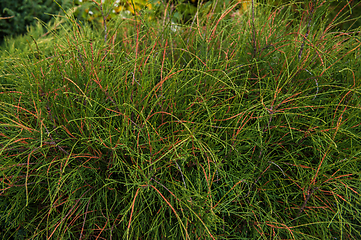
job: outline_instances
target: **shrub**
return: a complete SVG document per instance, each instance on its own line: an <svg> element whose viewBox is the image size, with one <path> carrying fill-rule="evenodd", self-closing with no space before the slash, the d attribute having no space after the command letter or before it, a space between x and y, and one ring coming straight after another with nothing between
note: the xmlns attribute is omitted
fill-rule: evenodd
<svg viewBox="0 0 361 240"><path fill-rule="evenodd" d="M28 26L35 25L38 19L42 21L47 22L51 20L53 14L59 14L60 7L52 0L25 0L15 1L9 0L7 1L0 1L0 43L2 42L5 36L13 36L26 33ZM72 6L72 0L59 0L58 3L61 4L64 9L66 9Z"/></svg>
<svg viewBox="0 0 361 240"><path fill-rule="evenodd" d="M26 52L2 53L0 75L4 81L0 86L0 170L1 178L0 209L1 237L24 239L286 239L359 239L361 235L360 195L361 149L361 87L359 28L349 32L339 32L322 18L329 7L322 0L308 5L300 17L294 18L291 5L272 9L267 5L258 4L256 12L231 16L235 3L199 18L190 26L179 26L174 30L170 19L147 22L140 15L135 19L113 19L104 22L104 28L94 29L71 18L58 29L39 39L50 38L49 44L39 44L36 38Z"/></svg>

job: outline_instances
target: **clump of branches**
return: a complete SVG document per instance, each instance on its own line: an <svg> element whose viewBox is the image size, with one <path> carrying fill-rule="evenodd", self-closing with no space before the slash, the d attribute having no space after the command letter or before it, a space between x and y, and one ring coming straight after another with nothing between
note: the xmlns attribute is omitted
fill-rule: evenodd
<svg viewBox="0 0 361 240"><path fill-rule="evenodd" d="M1 237L7 239L202 239L358 239L360 235L360 153L361 149L360 52L359 29L343 32L336 29L338 18L328 23L323 17L328 11L328 1L310 1L303 5L295 2L276 7L252 1L252 6L240 14L235 13L241 3L228 4L198 16L191 25L175 25L165 17L159 21L148 22L141 13L130 19L119 18L108 21L102 3L96 2L104 18L103 28L95 29L77 21L68 14L68 19L45 35L38 33L33 38L21 37L15 41L29 41L21 52L8 48L1 52L0 81L0 166L1 173L0 208ZM296 7L300 12L297 18L293 13Z"/></svg>

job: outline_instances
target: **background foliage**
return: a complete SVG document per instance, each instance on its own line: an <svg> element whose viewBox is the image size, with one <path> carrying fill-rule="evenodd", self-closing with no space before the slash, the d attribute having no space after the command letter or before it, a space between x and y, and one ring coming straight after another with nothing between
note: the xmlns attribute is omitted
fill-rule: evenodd
<svg viewBox="0 0 361 240"><path fill-rule="evenodd" d="M158 0L121 0L117 1L111 0L104 0L104 5L109 7L114 11L110 11L109 18L119 15L122 17L129 17L136 12L148 13L150 19L163 17L164 10L168 10L169 17L170 17L174 23L181 23L183 24L194 20L195 14L207 14L212 11L215 12L224 6L239 1L243 4L236 8L237 12L243 12L250 8L252 0L224 0L220 5L218 1L212 0L199 1L195 0L162 0L164 1ZM343 21L338 23L338 27L345 30L351 27L356 27L361 25L361 7L360 0L340 0L336 1L329 1L329 6L327 16L329 22L336 16L348 16ZM101 22L101 13L96 7L92 0L76 0L75 4L82 7L76 12L75 16L80 19L86 20L91 22L96 21ZM308 0L304 1L284 0L255 0L255 2L272 5L276 7L285 5L292 4L293 13L296 18L305 6L318 1Z"/></svg>
<svg viewBox="0 0 361 240"><path fill-rule="evenodd" d="M59 6L52 0L2 0L0 3L0 43L5 36L14 36L19 34L23 34L27 32L27 27L31 25L35 25L38 19L42 21L47 22L53 18L52 14L57 14L61 13ZM73 6L73 0L58 0L58 2L65 10Z"/></svg>
<svg viewBox="0 0 361 240"><path fill-rule="evenodd" d="M233 0L224 0L221 5L216 1L207 1L199 2L195 1L179 0L168 1L162 0L120 0L116 1L112 0L104 0L103 6L107 9L106 14L108 19L114 18L115 16L119 16L123 18L129 18L136 14L146 16L146 20L153 20L165 17L172 20L175 23L181 23L183 24L193 20L197 13L200 14L207 14L210 12L216 12L223 7L235 1ZM95 4L93 0L76 0L75 3L79 7L74 16L79 20L102 23L101 9ZM245 10L250 6L251 0L239 0L243 3L237 9Z"/></svg>
<svg viewBox="0 0 361 240"><path fill-rule="evenodd" d="M52 14L61 14L64 12L60 9L59 5L66 10L76 5L77 9L74 14L75 18L81 21L86 21L98 26L102 23L103 19L101 11L105 13L107 20L119 16L125 18L132 17L136 12L142 14L149 20L163 17L165 11L168 17L175 23L186 23L194 20L197 13L197 6L199 14L207 14L212 11L217 11L222 5L213 0L208 1L186 0L173 0L169 1L161 0L103 0L103 7L102 11L92 0L58 0L59 6L53 0L21 0L19 1L5 0L0 2L0 44L2 43L5 36L13 36L26 33L28 26L35 25L38 19L42 21L47 22L52 19ZM361 5L359 0L348 1L346 0L332 1L329 10L328 17L331 21L337 14L348 14L348 20L338 24L342 30L361 25L361 19L354 21L352 19L361 17ZM282 4L294 2L290 0L278 0L274 1L258 0L259 3L268 4L272 4L279 7ZM238 12L246 11L250 6L252 0L237 0L242 2L242 5L237 8ZM294 12L297 16L301 6L308 3L293 5ZM224 0L223 5L231 4L232 0ZM349 7L344 8L345 4Z"/></svg>

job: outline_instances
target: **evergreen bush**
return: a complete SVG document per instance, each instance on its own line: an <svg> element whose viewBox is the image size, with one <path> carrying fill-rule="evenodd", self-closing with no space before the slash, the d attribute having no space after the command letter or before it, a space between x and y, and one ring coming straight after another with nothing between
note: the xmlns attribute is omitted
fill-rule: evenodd
<svg viewBox="0 0 361 240"><path fill-rule="evenodd" d="M149 21L141 14L128 18L104 19L101 29L76 20L72 11L48 25L44 34L39 26L32 28L28 36L17 36L15 46L10 43L3 44L0 55L0 239L278 239L361 239L361 71L361 47L359 37L360 28L343 31L337 30L337 18L329 23L324 17L330 6L324 1L310 1L299 15L294 15L293 5L274 7L261 3L242 14L233 12L241 3L233 3L199 15L191 25L179 25L175 29L166 11L157 21Z"/></svg>

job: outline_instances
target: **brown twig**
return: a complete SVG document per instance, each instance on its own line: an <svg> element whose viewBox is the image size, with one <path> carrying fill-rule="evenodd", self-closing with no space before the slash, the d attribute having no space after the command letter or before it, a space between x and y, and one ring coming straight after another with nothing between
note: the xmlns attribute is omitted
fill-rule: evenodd
<svg viewBox="0 0 361 240"><path fill-rule="evenodd" d="M0 17L0 20L5 19L9 19L14 17L15 16L11 16L9 17Z"/></svg>
<svg viewBox="0 0 361 240"><path fill-rule="evenodd" d="M60 146L58 145L57 144L52 137L50 133L44 124L44 127L47 133L51 140L51 142L48 142L48 144L53 145L55 145L58 149L64 153L69 156L69 153Z"/></svg>
<svg viewBox="0 0 361 240"><path fill-rule="evenodd" d="M87 215L88 211L88 209L91 198L89 198L89 201L88 201L85 213L85 215L83 223L81 232L79 240L83 239L82 238L84 228Z"/></svg>
<svg viewBox="0 0 361 240"><path fill-rule="evenodd" d="M302 55L302 54L306 40L309 34L311 23L313 16L314 9L313 5L313 1L311 1L311 11L308 17L308 21L307 30L306 34L303 40L303 42L300 49L298 57L300 62Z"/></svg>
<svg viewBox="0 0 361 240"><path fill-rule="evenodd" d="M314 192L316 190L318 190L318 187L314 187L308 195L307 195L305 200L298 213L296 217L297 218L298 218L305 208L307 203L311 196Z"/></svg>

